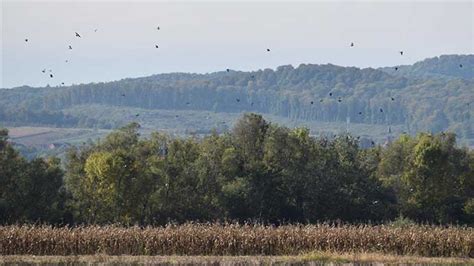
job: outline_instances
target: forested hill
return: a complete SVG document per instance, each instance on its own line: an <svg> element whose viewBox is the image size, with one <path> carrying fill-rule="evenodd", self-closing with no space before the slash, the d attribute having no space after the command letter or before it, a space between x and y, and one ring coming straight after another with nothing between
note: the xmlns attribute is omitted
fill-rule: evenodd
<svg viewBox="0 0 474 266"><path fill-rule="evenodd" d="M344 67L329 64L321 65L280 66L275 70L268 69L251 72L245 72L230 70L207 74L187 74L183 73L163 74L104 83L95 83L62 87L29 88L24 87L0 91L0 122L6 123L41 124L53 124L57 126L100 126L107 119L107 115L100 117L100 121L83 113L79 116L70 110L76 106L113 106L123 108L140 108L156 110L179 110L208 111L220 113L232 113L246 111L256 112L294 119L314 121L363 123L369 125L399 125L411 133L422 130L435 132L448 130L457 133L460 139L473 139L474 93L474 55L453 55L428 59L410 66L402 66L399 70Z"/></svg>
<svg viewBox="0 0 474 266"><path fill-rule="evenodd" d="M442 78L453 79L457 78L470 79L474 79L474 55L444 55L437 57L429 58L411 65L397 66L397 70L393 67L380 68L388 73L399 76L422 78Z"/></svg>

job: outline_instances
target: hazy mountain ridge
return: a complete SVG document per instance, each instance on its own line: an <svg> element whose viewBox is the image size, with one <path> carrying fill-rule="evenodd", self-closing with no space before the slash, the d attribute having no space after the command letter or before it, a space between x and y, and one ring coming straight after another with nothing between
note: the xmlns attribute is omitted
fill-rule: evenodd
<svg viewBox="0 0 474 266"><path fill-rule="evenodd" d="M398 71L393 67L385 67L380 69L392 75L416 78L432 78L455 79L457 78L474 80L474 55L442 55L438 57L428 58L422 61L420 61L412 65L406 65L398 66Z"/></svg>
<svg viewBox="0 0 474 266"><path fill-rule="evenodd" d="M392 68L373 69L369 68L342 67L329 64L323 65L303 64L295 68L289 65L281 66L274 70L269 69L247 72L230 70L206 74L195 74L181 73L161 74L140 78L130 78L112 82L84 84L65 87L54 87L35 88L23 87L0 91L0 121L19 124L51 124L57 126L115 127L108 122L108 117L99 118L88 116L86 112L76 113L64 110L77 106L97 105L158 110L190 110L224 113L236 113L244 111L257 112L294 119L313 121L338 122L344 123L348 121L370 125L402 125L410 134L420 130L436 131L448 130L456 132L460 138L469 139L474 138L471 119L473 115L474 97L474 55L450 55L427 59L410 66L402 66L396 71ZM134 119L132 114L124 122Z"/></svg>

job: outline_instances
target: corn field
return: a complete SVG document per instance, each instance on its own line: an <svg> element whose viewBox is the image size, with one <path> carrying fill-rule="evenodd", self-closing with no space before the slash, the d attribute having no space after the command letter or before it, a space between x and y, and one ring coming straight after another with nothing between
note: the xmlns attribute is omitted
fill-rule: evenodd
<svg viewBox="0 0 474 266"><path fill-rule="evenodd" d="M103 226L55 227L47 226L17 225L0 227L0 255L89 255L96 254L119 255L286 255L295 255L313 251L352 252L376 252L388 254L448 257L474 257L474 229L470 227L441 227L426 225L415 225L403 227L395 227L388 225L359 225L332 225L328 224L302 225L268 226L248 224L196 224L190 223L182 225L170 225L163 227L133 227Z"/></svg>

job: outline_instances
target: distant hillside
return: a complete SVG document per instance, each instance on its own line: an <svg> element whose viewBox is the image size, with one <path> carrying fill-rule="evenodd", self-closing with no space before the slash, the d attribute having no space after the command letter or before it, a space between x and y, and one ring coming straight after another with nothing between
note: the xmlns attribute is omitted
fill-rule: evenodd
<svg viewBox="0 0 474 266"><path fill-rule="evenodd" d="M429 58L411 65L398 66L397 70L393 67L389 67L381 68L381 70L393 75L408 77L423 78L440 78L453 79L457 78L468 79L474 79L474 55L443 55L439 57Z"/></svg>
<svg viewBox="0 0 474 266"><path fill-rule="evenodd" d="M412 134L420 130L436 132L448 130L456 132L461 139L474 139L473 121L474 111L474 55L458 55L427 59L410 66L403 66L396 73L388 68L380 69L363 69L330 65L319 65L281 66L274 70L268 69L251 72L227 71L205 74L174 73L103 83L95 83L62 87L31 88L25 87L0 91L0 122L17 125L44 125L110 128L137 119L151 127L160 128L152 114L145 117L131 112L137 108L147 110L189 111L228 114L248 111L266 114L293 120L366 124L369 128L376 125L397 126ZM178 117L170 115L166 120L169 126L181 124ZM120 112L110 112L110 107L129 110L127 116ZM88 111L88 106L94 106L94 112Z"/></svg>

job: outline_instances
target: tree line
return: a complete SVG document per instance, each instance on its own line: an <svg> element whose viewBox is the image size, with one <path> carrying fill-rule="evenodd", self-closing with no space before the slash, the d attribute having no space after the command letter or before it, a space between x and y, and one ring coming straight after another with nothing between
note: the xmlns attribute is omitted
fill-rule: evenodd
<svg viewBox="0 0 474 266"><path fill-rule="evenodd" d="M0 131L0 223L39 222L58 224L101 224L112 223L152 225L171 222L231 220L277 223L293 222L310 223L319 221L384 222L402 216L420 222L474 224L474 151L457 147L455 135L448 133L433 134L421 133L414 137L405 134L385 147L379 146L368 149L360 149L358 139L348 135L340 135L333 138L313 137L305 127L292 129L265 121L260 115L247 113L238 121L230 132L202 137L175 138L156 132L145 138L140 136L138 123L133 123L115 131L100 141L71 149L63 166L57 158L26 160L8 143L8 131Z"/></svg>
<svg viewBox="0 0 474 266"><path fill-rule="evenodd" d="M74 125L82 127L111 127L110 121L113 113L99 121L71 111L71 107L96 105L165 110L189 110L231 113L244 111L268 114L294 119L314 121L363 123L377 125L400 125L410 134L420 131L436 133L443 131L455 132L460 139L474 139L474 131L472 119L474 114L472 89L474 85L474 55L464 56L444 56L423 61L410 66L402 66L396 71L392 68L377 69L304 64L295 68L291 65L279 67L275 70L267 69L251 72L243 72L230 70L207 74L193 74L179 73L155 75L147 77L110 82L85 84L62 87L31 88L27 87L8 90L0 90L0 121L23 123L36 123L69 126Z"/></svg>

